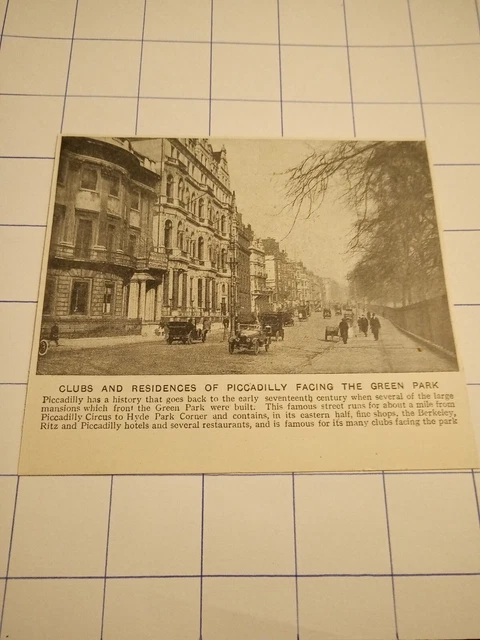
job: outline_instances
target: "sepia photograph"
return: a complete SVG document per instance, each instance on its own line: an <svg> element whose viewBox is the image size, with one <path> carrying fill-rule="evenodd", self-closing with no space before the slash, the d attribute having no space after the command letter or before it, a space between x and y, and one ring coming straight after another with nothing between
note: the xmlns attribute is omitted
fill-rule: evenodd
<svg viewBox="0 0 480 640"><path fill-rule="evenodd" d="M61 141L47 242L48 264L43 276L41 325L36 371L40 375L184 375L401 373L458 371L427 150L424 141L331 141L282 139L130 138L63 137Z"/></svg>

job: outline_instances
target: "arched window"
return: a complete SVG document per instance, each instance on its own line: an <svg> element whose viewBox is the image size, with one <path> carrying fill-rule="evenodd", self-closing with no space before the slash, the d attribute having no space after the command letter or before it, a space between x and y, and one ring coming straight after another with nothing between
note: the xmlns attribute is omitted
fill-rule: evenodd
<svg viewBox="0 0 480 640"><path fill-rule="evenodd" d="M190 240L190 254L192 258L195 258L196 256L196 243L194 238L194 234L192 233Z"/></svg>
<svg viewBox="0 0 480 640"><path fill-rule="evenodd" d="M183 204L184 200L184 182L182 179L179 181L178 188L178 198L181 204Z"/></svg>
<svg viewBox="0 0 480 640"><path fill-rule="evenodd" d="M186 189L185 198L185 208L188 210L190 210L190 192L188 188Z"/></svg>
<svg viewBox="0 0 480 640"><path fill-rule="evenodd" d="M201 235L198 239L198 259L202 261L204 260L204 240L202 236Z"/></svg>
<svg viewBox="0 0 480 640"><path fill-rule="evenodd" d="M211 244L209 244L208 248L208 252L209 260L212 264L213 261L213 250Z"/></svg>
<svg viewBox="0 0 480 640"><path fill-rule="evenodd" d="M174 181L173 176L170 174L167 176L166 189L167 202L173 202L174 194Z"/></svg>
<svg viewBox="0 0 480 640"><path fill-rule="evenodd" d="M184 240L183 226L181 222L178 224L177 231L177 247L181 250L183 250L183 238Z"/></svg>
<svg viewBox="0 0 480 640"><path fill-rule="evenodd" d="M226 218L224 214L221 219L221 232L224 236L226 233Z"/></svg>
<svg viewBox="0 0 480 640"><path fill-rule="evenodd" d="M172 223L169 219L165 222L164 229L164 245L166 249L171 249L172 247Z"/></svg>
<svg viewBox="0 0 480 640"><path fill-rule="evenodd" d="M211 221L212 221L212 206L210 200L208 203L208 220Z"/></svg>
<svg viewBox="0 0 480 640"><path fill-rule="evenodd" d="M223 248L221 252L221 267L224 271L226 269L227 265L227 252L225 248Z"/></svg>
<svg viewBox="0 0 480 640"><path fill-rule="evenodd" d="M204 218L204 200L205 199L201 198L198 204L199 218L202 219Z"/></svg>

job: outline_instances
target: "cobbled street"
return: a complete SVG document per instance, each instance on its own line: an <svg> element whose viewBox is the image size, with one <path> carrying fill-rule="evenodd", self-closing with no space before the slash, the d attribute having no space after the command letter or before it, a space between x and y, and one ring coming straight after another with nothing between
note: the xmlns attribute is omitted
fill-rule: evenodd
<svg viewBox="0 0 480 640"><path fill-rule="evenodd" d="M215 331L209 335L206 342L187 345L176 343L169 345L161 339L136 337L135 341L129 342L114 338L97 346L100 339L60 340L60 347L51 346L47 354L39 359L38 374L56 375L134 375L297 374L332 373L428 372L458 370L455 361L415 341L397 329L389 321L380 318L382 326L378 343L369 332L367 337L359 334L354 325L356 335L345 344L337 338L325 340L325 326L338 324L338 318L323 319L320 313L314 313L306 321L300 322L296 318L294 327L285 327L285 340L272 341L268 353L262 348L257 356L250 352L228 353L228 342L223 340L221 332Z"/></svg>

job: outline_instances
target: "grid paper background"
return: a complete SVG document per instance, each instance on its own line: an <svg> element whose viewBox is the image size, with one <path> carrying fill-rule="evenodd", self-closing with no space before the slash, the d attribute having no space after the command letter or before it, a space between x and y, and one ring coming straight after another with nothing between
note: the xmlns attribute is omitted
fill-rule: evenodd
<svg viewBox="0 0 480 640"><path fill-rule="evenodd" d="M474 423L480 424L480 242L480 5L472 0L135 0L0 0L1 49L0 54L0 243L0 326L2 361L0 369L0 639L117 640L130 639L277 640L459 638L480 638L480 472L330 474L249 476L182 476L16 477L16 467L56 134L288 136L342 138L429 137L459 348L466 371Z"/></svg>

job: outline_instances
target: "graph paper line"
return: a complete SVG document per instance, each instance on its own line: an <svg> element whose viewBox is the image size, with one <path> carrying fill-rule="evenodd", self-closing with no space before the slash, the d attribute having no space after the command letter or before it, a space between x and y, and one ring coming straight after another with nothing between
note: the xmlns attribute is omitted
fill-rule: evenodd
<svg viewBox="0 0 480 640"><path fill-rule="evenodd" d="M281 30L281 23L280 4L280 0L277 0L277 24L278 46L278 53L279 75L279 89L280 111L280 130L282 138L284 135L284 127L283 104L283 92L282 69L282 53Z"/></svg>
<svg viewBox="0 0 480 640"><path fill-rule="evenodd" d="M134 130L136 136L138 132L139 109L140 105L141 86L143 65L144 36L145 31L146 17L147 0L144 0L143 12L142 25L142 37L140 45L139 71L138 75L137 100L136 106L135 125Z"/></svg>
<svg viewBox="0 0 480 640"><path fill-rule="evenodd" d="M14 531L16 514L17 508L20 477L17 476L16 486L12 516L12 521L11 525L6 568L5 577L5 581L3 597L2 606L0 613L0 637L2 636L3 624L5 608L6 599L8 587L10 567L11 558L11 554L13 543Z"/></svg>
<svg viewBox="0 0 480 640"><path fill-rule="evenodd" d="M413 50L415 69L419 99L421 111L422 123L424 136L428 135L427 134L425 116L423 102L421 85L419 69L416 49L416 45L413 22L412 17L410 0L406 0L409 18L410 29L413 46Z"/></svg>
<svg viewBox="0 0 480 640"><path fill-rule="evenodd" d="M110 533L111 517L112 509L113 489L114 477L112 474L110 484L109 503L107 521L106 547L105 556L104 579L102 601L101 626L100 636L100 640L102 640L104 631L105 607L106 602L107 582L108 571L109 549Z"/></svg>
<svg viewBox="0 0 480 640"><path fill-rule="evenodd" d="M74 16L73 20L72 31L69 54L66 79L65 84L65 92L63 98L63 103L61 119L60 128L60 132L62 132L64 124L68 91L69 82L70 78L71 65L75 40L75 34L77 17L79 1L80 0L76 0L75 5Z"/></svg>
<svg viewBox="0 0 480 640"><path fill-rule="evenodd" d="M210 30L209 53L209 93L208 128L208 132L211 136L212 122L212 96L213 74L213 42L214 20L214 0L211 0L210 7Z"/></svg>
<svg viewBox="0 0 480 640"><path fill-rule="evenodd" d="M477 510L477 513L479 524L480 527L480 503L478 491L476 481L476 477L473 468L471 472L472 476L473 488L474 492Z"/></svg>
<svg viewBox="0 0 480 640"><path fill-rule="evenodd" d="M387 534L388 545L391 576L392 599L393 603L393 608L395 627L396 640L399 640L398 622L397 615L397 610L395 586L392 549L390 528L389 515L388 502L386 484L385 473L382 473L383 492L384 496L385 514L385 518Z"/></svg>
<svg viewBox="0 0 480 640"><path fill-rule="evenodd" d="M9 6L9 4L10 0L7 0L6 4L3 18L1 27L0 38L0 52L3 42L4 32Z"/></svg>
<svg viewBox="0 0 480 640"><path fill-rule="evenodd" d="M201 495L201 517L200 540L200 577L199 612L199 638L202 640L203 628L203 591L204 569L204 537L205 515L205 474L202 474Z"/></svg>
<svg viewBox="0 0 480 640"><path fill-rule="evenodd" d="M350 55L350 51L348 33L348 26L346 10L345 0L342 0L342 8L343 14L344 30L346 42L346 49L348 70L349 82L350 101L352 120L353 133L353 137L356 137L356 130L355 109L353 89L352 76Z"/></svg>
<svg viewBox="0 0 480 640"><path fill-rule="evenodd" d="M293 524L293 534L294 556L295 585L295 594L296 616L297 640L299 640L300 634L300 623L299 600L298 577L298 558L297 539L296 516L296 505L295 482L295 474L292 472L292 492Z"/></svg>
<svg viewBox="0 0 480 640"><path fill-rule="evenodd" d="M418 49L427 48L480 47L480 41L456 42L435 42L412 44L349 44L350 49L411 49L415 45ZM288 42L282 42L282 47L294 48L339 49L345 48L345 44L305 42ZM210 39L152 38L145 38L143 42L150 43L173 44L210 44ZM214 45L254 46L270 47L278 47L277 42L222 40L212 40ZM74 41L83 42L123 42L136 43L140 42L141 38L98 37L76 36ZM61 41L71 41L69 36L54 36L28 35L9 33L4 33L3 38Z"/></svg>

